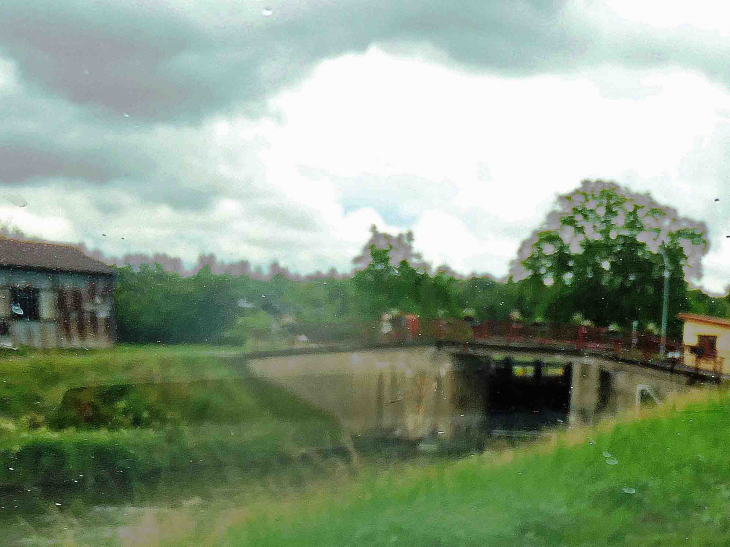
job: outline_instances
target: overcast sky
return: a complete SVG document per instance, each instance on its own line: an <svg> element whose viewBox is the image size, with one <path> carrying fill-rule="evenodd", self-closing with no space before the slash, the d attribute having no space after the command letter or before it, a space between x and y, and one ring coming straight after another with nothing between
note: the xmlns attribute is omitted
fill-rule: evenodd
<svg viewBox="0 0 730 547"><path fill-rule="evenodd" d="M521 241L539 225L559 193L569 192L585 178L613 179L710 226L711 251L704 260L703 287L721 293L730 282L730 48L730 6L725 2L610 1L288 0L66 0L59 2L4 0L0 32L0 221L33 235L83 243L111 255L161 251L194 262L200 252L213 252L223 261L246 260L266 264L274 260L301 273L332 267L345 270L369 236L369 225L393 231L414 230L416 247L434 264L447 263L458 271L505 275Z"/></svg>

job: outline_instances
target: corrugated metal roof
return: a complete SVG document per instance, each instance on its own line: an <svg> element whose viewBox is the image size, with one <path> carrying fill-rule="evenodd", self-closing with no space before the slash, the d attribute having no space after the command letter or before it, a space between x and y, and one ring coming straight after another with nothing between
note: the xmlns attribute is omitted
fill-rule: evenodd
<svg viewBox="0 0 730 547"><path fill-rule="evenodd" d="M57 271L62 272L94 273L99 274L115 274L114 268L90 257L77 248L64 245L24 241L0 237L0 267Z"/></svg>

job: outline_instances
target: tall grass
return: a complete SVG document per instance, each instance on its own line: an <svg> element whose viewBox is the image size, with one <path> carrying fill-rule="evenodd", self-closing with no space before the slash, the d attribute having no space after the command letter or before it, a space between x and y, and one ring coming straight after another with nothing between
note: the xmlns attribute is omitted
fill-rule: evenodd
<svg viewBox="0 0 730 547"><path fill-rule="evenodd" d="M264 503L248 510L241 522L216 539L218 545L297 546L400 545L408 546L491 545L726 545L730 539L730 458L727 440L730 436L730 398L723 393L706 401L680 401L641 416L618 420L595 428L559 434L546 443L495 454L471 457L454 464L445 462L405 471L369 475L337 493L316 490L286 505Z"/></svg>

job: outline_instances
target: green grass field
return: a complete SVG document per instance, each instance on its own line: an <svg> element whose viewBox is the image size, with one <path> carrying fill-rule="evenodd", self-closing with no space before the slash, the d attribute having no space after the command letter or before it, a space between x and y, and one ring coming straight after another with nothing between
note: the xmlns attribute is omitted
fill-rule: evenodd
<svg viewBox="0 0 730 547"><path fill-rule="evenodd" d="M696 402L680 409L661 408L639 420L607 424L598 429L559 434L551 444L471 457L456 463L444 463L384 473L364 473L360 480L336 492L323 488L283 504L265 504L248 510L241 523L232 526L212 544L231 546L388 546L474 546L497 545L663 546L670 545L716 546L730 543L730 398L721 395L708 402ZM179 539L169 545L194 545L196 540Z"/></svg>

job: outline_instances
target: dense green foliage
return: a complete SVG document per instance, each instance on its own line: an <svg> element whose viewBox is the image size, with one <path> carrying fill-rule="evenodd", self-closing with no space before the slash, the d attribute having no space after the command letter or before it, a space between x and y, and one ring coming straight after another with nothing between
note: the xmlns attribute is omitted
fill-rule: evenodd
<svg viewBox="0 0 730 547"><path fill-rule="evenodd" d="M481 320L521 317L528 321L571 322L576 317L602 327L614 324L627 329L636 320L642 329L661 323L665 251L669 268L669 335L678 338L682 328L675 315L684 311L729 317L729 298L713 299L689 288L689 282L701 276L701 258L707 250L706 226L680 217L673 209L659 205L648 195L634 194L616 184L586 180L579 188L558 198L558 208L549 214L544 224L521 246L512 277L502 282L486 276L464 279L450 275L446 266L434 273L413 248L413 233L401 234L395 237L373 230L369 242L355 261L360 268L352 277L322 276L296 281L278 273L268 280L245 276L213 275L207 266L190 278L166 272L159 266L143 265L138 272L129 267L120 269L117 284L117 312L120 340L135 343L224 343L241 345L253 339L275 345L286 334L306 333L321 341L332 342L340 334L345 337L358 335L354 324L378 320L382 314L394 310L427 318L472 315Z"/></svg>
<svg viewBox="0 0 730 547"><path fill-rule="evenodd" d="M457 316L461 313L456 292L456 280L452 277L447 277L440 273L432 277L421 269L414 268L404 259L396 266L392 266L390 258L390 249L379 249L373 244L370 249L371 260L366 268L356 273L353 280L359 304L364 317L371 319L380 317L383 313L393 310L420 315L427 318L442 316Z"/></svg>
<svg viewBox="0 0 730 547"><path fill-rule="evenodd" d="M118 271L116 292L117 318L120 338L124 341L138 343L212 343L220 341L226 329L234 322L237 306L232 284L227 276L212 275L206 267L193 277L185 278L165 271L159 266L143 265L137 273L128 268L123 268Z"/></svg>
<svg viewBox="0 0 730 547"><path fill-rule="evenodd" d="M676 336L681 332L681 322L676 319L677 313L687 310L687 281L700 278L700 259L707 252L706 226L680 217L673 209L655 203L648 195L633 194L616 184L585 180L579 189L558 198L558 208L549 215L547 221L521 248L521 264L529 275L527 281L534 291L545 294L535 312L553 322L567 322L576 312L601 327L614 323L628 328L635 319L643 325L657 322L661 316L665 265L662 254L666 255L669 272L669 331Z"/></svg>
<svg viewBox="0 0 730 547"><path fill-rule="evenodd" d="M702 403L671 413L661 410L642 421L622 423L611 430L566 433L564 439L578 444L570 446L559 437L557 447L550 451L531 449L517 451L510 463L498 453L488 453L458 462L424 466L410 471L369 477L337 492L314 492L293 508L268 507L246 518L244 523L231 530L220 544L263 547L289 545L294 537L298 546L345 545L391 546L576 545L627 546L675 545L712 546L727 544L730 534L730 469L727 464L726 439L730 432L730 401L725 396L716 402Z"/></svg>
<svg viewBox="0 0 730 547"><path fill-rule="evenodd" d="M730 295L723 298L714 298L707 295L700 290L696 289L687 291L687 309L693 313L718 317L730 318Z"/></svg>
<svg viewBox="0 0 730 547"><path fill-rule="evenodd" d="M87 502L111 502L128 501L136 495L152 493L158 486L202 478L222 484L234 477L260 478L262 474L289 467L295 468L314 463L311 458L301 458L302 450L307 449L313 455L347 457L346 451L330 449L322 439L322 422L286 421L270 419L240 424L191 426L178 426L164 430L141 429L49 432L40 430L28 435L0 439L0 502L19 497L18 493L31 488L37 492L27 503L43 502L36 495L42 491L56 499L71 499L79 495Z"/></svg>
<svg viewBox="0 0 730 547"><path fill-rule="evenodd" d="M85 386L104 385L123 385L133 383L149 383L167 380L179 382L196 379L217 379L234 377L237 373L226 358L234 353L222 348L180 345L172 347L155 346L120 346L107 350L66 350L35 352L22 355L5 350L0 368L0 417L16 420L34 421L42 425L48 424L55 414L68 390Z"/></svg>

